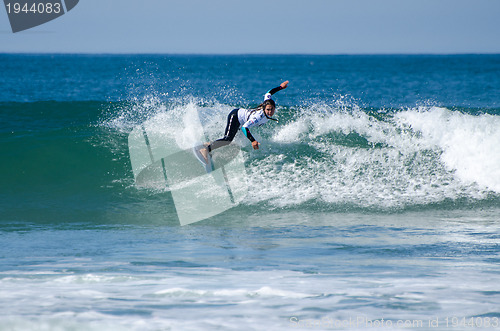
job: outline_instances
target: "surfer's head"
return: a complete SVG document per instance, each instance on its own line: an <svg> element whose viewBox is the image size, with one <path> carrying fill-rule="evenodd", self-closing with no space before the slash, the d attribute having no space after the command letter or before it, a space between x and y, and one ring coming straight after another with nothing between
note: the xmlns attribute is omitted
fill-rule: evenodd
<svg viewBox="0 0 500 331"><path fill-rule="evenodd" d="M270 99L268 99L263 102L261 106L265 113L268 117L272 117L274 115L276 106L274 100Z"/></svg>

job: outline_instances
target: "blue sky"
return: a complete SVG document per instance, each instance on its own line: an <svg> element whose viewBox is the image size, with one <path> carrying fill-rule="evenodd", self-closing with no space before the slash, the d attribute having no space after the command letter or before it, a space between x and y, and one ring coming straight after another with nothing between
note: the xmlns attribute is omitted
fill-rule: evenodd
<svg viewBox="0 0 500 331"><path fill-rule="evenodd" d="M342 54L435 53L500 53L500 1L494 0L267 0L80 0L79 4L71 11L61 17L38 27L14 35L11 31L5 8L0 8L0 52L123 53L190 53L213 54L267 53Z"/></svg>

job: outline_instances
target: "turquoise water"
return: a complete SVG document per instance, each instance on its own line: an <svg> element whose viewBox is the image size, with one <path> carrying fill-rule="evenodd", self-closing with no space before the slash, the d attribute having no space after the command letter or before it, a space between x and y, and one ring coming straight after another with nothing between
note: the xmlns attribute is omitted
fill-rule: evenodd
<svg viewBox="0 0 500 331"><path fill-rule="evenodd" d="M500 55L422 56L166 56L14 55L4 54L0 56L0 151L2 155L0 202L0 330L66 329L97 330L172 330L403 329L468 329L472 327L500 328L499 266L500 174ZM182 118L194 110L200 114L209 140L222 136L228 111L236 107L258 105L264 92L285 80L290 80L289 88L276 94L278 123L270 123L252 132L261 143L261 149L255 152L241 136L235 141L242 145L249 184L245 201L220 215L181 228L168 186L154 190L135 187L126 139L133 128L147 120L165 116L172 119L172 126L164 128L182 136Z"/></svg>

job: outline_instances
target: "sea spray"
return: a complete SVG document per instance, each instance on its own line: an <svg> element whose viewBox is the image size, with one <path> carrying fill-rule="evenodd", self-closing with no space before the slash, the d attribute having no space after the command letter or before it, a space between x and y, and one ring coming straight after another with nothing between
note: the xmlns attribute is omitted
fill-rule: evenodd
<svg viewBox="0 0 500 331"><path fill-rule="evenodd" d="M490 195L499 193L497 180L500 169L500 162L495 162L500 144L500 138L497 132L498 118L492 115L475 116L440 108L414 109L380 113L375 117L361 110L348 111L321 104L321 112L303 110L290 122L276 129L270 138L272 154L255 157L249 170L258 184L256 190L265 194L254 194L250 200L257 203L264 199L279 207L294 206L313 201L329 204L348 205L378 209L401 209L407 207L440 203L447 200L453 201L465 198L475 200L487 199ZM446 113L450 120L442 118Z"/></svg>
<svg viewBox="0 0 500 331"><path fill-rule="evenodd" d="M500 117L488 114L483 114L476 116L438 107L427 110L415 109L402 112L396 114L396 121L401 124L411 126L415 132L422 134L421 140L431 148L443 151L440 158L448 170L454 172L455 176L465 183L476 184L482 189L500 193Z"/></svg>
<svg viewBox="0 0 500 331"><path fill-rule="evenodd" d="M342 99L329 105L325 102L293 107L281 107L277 113L281 122L254 129L253 133L261 143L261 150L250 151L247 140L240 134L234 142L247 149L245 164L251 183L245 203L249 205L259 204L264 200L270 207L291 208L312 204L328 209L346 206L376 210L398 210L461 200L478 201L487 199L500 193L498 180L499 164L496 159L500 143L500 138L496 130L499 120L497 116L485 114L477 116L438 107L420 107L398 110L364 110L352 101ZM194 134L188 122L196 113L202 122L206 141L212 141L222 136L227 114L234 106L191 97L180 101L159 102L152 107L151 100L145 100L131 106L136 118L127 110L114 119L109 119L105 124L116 127L127 128L129 122L139 123L145 112L150 115L148 122L163 124L155 130L176 140L178 145L186 147L191 144L190 137Z"/></svg>

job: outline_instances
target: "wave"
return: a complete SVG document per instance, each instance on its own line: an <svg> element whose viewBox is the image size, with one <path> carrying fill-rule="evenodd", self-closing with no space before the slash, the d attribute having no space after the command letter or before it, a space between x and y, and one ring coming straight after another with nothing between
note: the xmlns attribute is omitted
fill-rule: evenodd
<svg viewBox="0 0 500 331"><path fill-rule="evenodd" d="M450 202L497 200L500 193L500 134L497 130L500 120L498 115L485 113L481 110L458 111L440 107L424 106L400 110L363 110L351 101L340 100L331 104L317 103L305 106L278 108L279 124L272 123L254 130L256 138L262 143L260 151L252 151L247 140L240 135L235 141L247 152L246 166L249 180L249 193L243 204L252 206L262 204L277 208L293 208L312 204L324 207L346 205L369 209L398 210L414 206L429 205ZM233 107L229 105L201 102L194 99L174 105L156 107L157 113L151 114L151 99L146 103L145 109L153 120L160 119L169 123L168 127L160 128L177 137L180 145L189 140L190 131L186 129L190 113L197 112L202 120L207 140L219 139L224 129L227 114ZM128 121L107 121L115 127L131 128L129 114L117 117Z"/></svg>
<svg viewBox="0 0 500 331"><path fill-rule="evenodd" d="M500 116L479 110L460 111L441 107L426 106L395 110L374 109L364 110L351 101L341 99L337 102L281 107L276 110L280 123L269 123L252 131L262 148L253 152L248 141L239 134L234 142L241 145L244 152L248 183L248 193L240 207L244 211L279 209L343 210L356 208L385 212L443 205L456 208L486 204L500 206ZM143 190L135 186L128 150L127 138L132 129L147 120L163 119L168 125L159 129L179 138L180 145L189 140L187 125L193 112L199 113L207 140L219 139L223 132L227 115L234 106L191 97L167 102L154 98L124 102L55 102L2 104L4 125L0 133L2 155L6 160L1 166L3 206L12 209L12 201L23 202L13 213L24 207L55 206L83 210L119 209L126 214L135 203L163 206L164 199L170 199L167 187L160 191Z"/></svg>
<svg viewBox="0 0 500 331"><path fill-rule="evenodd" d="M447 200L456 201L462 199L484 200L500 194L500 133L497 129L500 124L500 116L485 114L477 116L438 107L424 107L391 112L368 113L358 109L348 111L327 105L315 105L306 109L300 109L292 119L271 134L270 154L253 160L250 168L251 176L257 179L260 194L254 194L254 201L271 200L279 207L301 204L310 201L320 201L329 204L349 204L362 207L403 208L409 206L434 204Z"/></svg>

